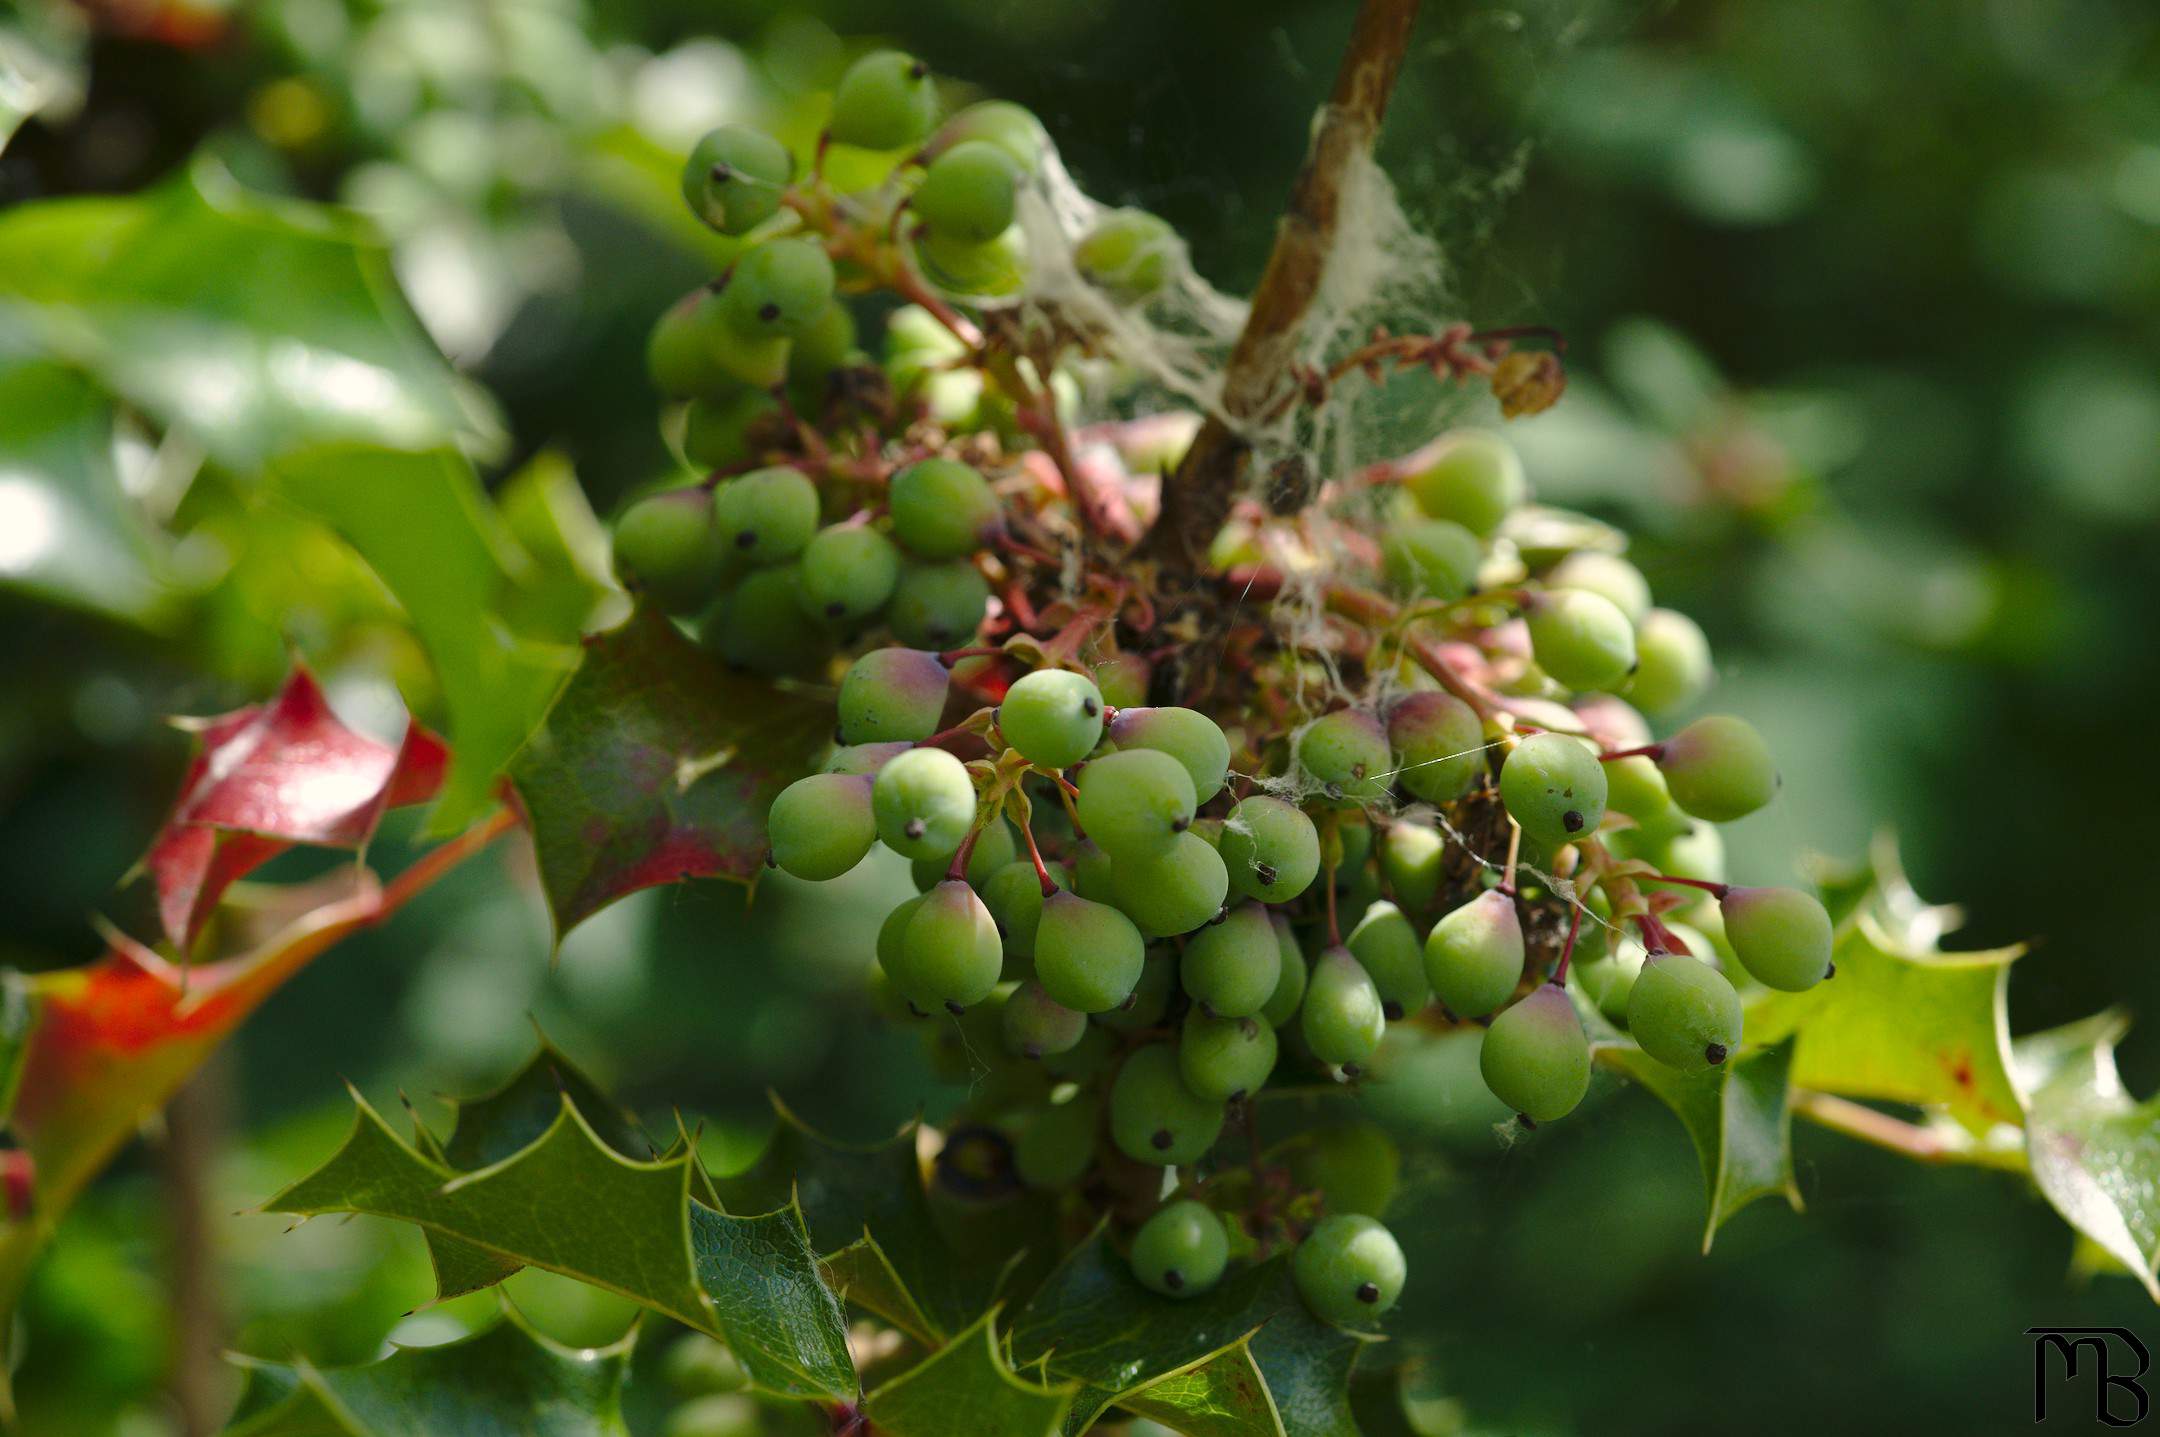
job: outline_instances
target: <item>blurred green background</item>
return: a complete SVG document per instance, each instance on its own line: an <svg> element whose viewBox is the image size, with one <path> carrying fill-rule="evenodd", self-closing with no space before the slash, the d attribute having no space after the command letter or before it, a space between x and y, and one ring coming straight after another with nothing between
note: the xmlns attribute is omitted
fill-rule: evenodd
<svg viewBox="0 0 2160 1437"><path fill-rule="evenodd" d="M1757 721L1782 755L1786 799L1731 833L1736 877L1774 880L1808 847L1851 857L1889 826L1923 895L1967 909L1960 947L2033 941L2010 986L2014 1030L2067 1021L2111 1003L2160 1014L2147 876L2124 849L2157 801L2147 728L2160 685L2160 10L2137 0L1734 0L1624 4L1429 5L1380 152L1413 219L1442 239L1458 309L1481 324L1554 323L1568 336L1573 386L1559 410L1515 428L1542 496L1623 522L1661 599L1701 620L1721 655L1720 703ZM48 106L0 156L0 204L152 186L205 152L252 187L354 205L383 230L414 308L447 355L500 404L507 438L494 477L546 451L567 456L598 512L667 465L639 355L652 316L710 271L670 196L672 161L712 123L755 115L805 134L850 48L883 37L1040 114L1089 192L1169 217L1221 287L1250 286L1352 7L1276 0L952 0L793 4L648 0L273 0L0 11L7 46L52 63ZM1624 1093L1510 1151L1438 1075L1380 1105L1410 1140L1412 1183L1390 1218L1411 1253L1413 1285L1391 1329L1428 1362L1432 1430L1503 1433L2006 1431L2026 1425L2031 1324L2160 1326L2132 1283L2080 1276L2062 1222L2010 1178L1913 1167L1802 1125L1796 1136L1807 1215L1759 1204L1699 1257L1700 1180L1680 1127L1646 1096ZM412 1231L237 1215L329 1151L347 1120L346 1078L379 1102L487 1087L529 1051L532 1022L641 1111L704 1113L716 1157L755 1149L770 1088L828 1130L866 1138L958 1095L862 995L870 928L906 874L861 871L811 904L777 878L751 908L720 884L641 894L581 929L551 963L544 915L515 857L490 856L380 931L353 939L274 999L190 1098L188 1121L214 1135L208 1212L224 1341L247 1352L345 1362L473 1320L463 1304L404 1317L430 1290ZM0 594L0 957L33 968L94 956L90 926L161 817L188 749L159 716L232 707L275 681L289 641L349 679L341 701L365 709L412 660L366 624L383 605L338 556L301 553L158 635L95 610ZM171 1178L154 1142L130 1153L74 1213L34 1281L15 1342L27 1430L56 1436L179 1431L165 1387ZM527 1273L512 1288L551 1331L597 1340L628 1321L612 1301ZM2133 1090L2160 1085L2160 1025L2146 1024L2122 1052Z"/></svg>

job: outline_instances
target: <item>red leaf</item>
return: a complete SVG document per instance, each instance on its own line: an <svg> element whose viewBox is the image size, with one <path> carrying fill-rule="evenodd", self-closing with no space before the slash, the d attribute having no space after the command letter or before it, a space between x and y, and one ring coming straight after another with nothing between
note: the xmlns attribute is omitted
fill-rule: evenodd
<svg viewBox="0 0 2160 1437"><path fill-rule="evenodd" d="M387 808L428 800L440 787L448 756L442 741L414 722L398 748L349 730L337 718L307 669L297 666L276 699L201 722L201 749L189 766L176 807L144 861L157 890L160 919L170 940L185 953L230 884L294 844L357 848L367 843Z"/></svg>

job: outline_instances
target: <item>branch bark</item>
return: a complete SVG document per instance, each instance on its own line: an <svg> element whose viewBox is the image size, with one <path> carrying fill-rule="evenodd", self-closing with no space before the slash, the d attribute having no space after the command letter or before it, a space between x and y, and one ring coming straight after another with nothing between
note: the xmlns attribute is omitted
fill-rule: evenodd
<svg viewBox="0 0 2160 1437"><path fill-rule="evenodd" d="M1281 396L1305 317L1319 289L1341 223L1345 180L1353 162L1370 154L1401 67L1420 0L1362 0L1333 88L1298 176L1244 328L1226 366L1221 412L1208 418L1164 490L1161 514L1144 547L1154 558L1187 571L1197 570L1229 511L1250 453L1235 427L1263 413Z"/></svg>

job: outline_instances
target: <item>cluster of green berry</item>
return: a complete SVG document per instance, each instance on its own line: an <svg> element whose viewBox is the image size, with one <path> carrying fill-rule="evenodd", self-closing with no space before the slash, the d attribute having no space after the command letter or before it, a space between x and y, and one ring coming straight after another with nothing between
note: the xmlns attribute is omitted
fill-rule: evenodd
<svg viewBox="0 0 2160 1437"><path fill-rule="evenodd" d="M650 360L702 482L641 498L617 519L616 564L632 587L699 626L721 660L752 672L837 680L837 744L821 769L782 790L767 817L771 863L801 880L838 878L881 846L912 862L918 893L890 911L876 939L877 970L893 1005L969 1063L968 1120L999 1138L1012 1180L1118 1216L1139 1282L1172 1298L1208 1291L1231 1264L1294 1243L1297 1286L1324 1320L1368 1326L1401 1292L1405 1261L1374 1207L1345 1198L1394 1152L1352 1143L1325 1180L1260 1152L1253 1106L1264 1088L1384 1077L1389 1031L1481 1028L1484 1084L1527 1124L1564 1117L1588 1091L1594 1010L1662 1063L1703 1072L1740 1050L1743 985L1802 990L1830 973L1831 923L1817 900L1796 890L1729 886L1715 827L1768 804L1779 782L1767 747L1742 719L1705 716L1658 740L1649 725L1697 706L1714 676L1706 638L1589 527L1532 505L1518 455L1493 433L1459 429L1411 456L1312 484L1307 507L1241 500L1199 572L1171 568L1132 543L1156 515L1160 439L1116 423L1084 460L1068 427L1067 361L1105 358L1102 328L1035 293L1023 324L994 297L1023 290L1041 253L1025 212L1055 153L1032 115L991 101L939 122L935 83L907 56L877 51L848 70L808 173L770 136L732 126L701 141L683 177L692 209L742 246L727 273L661 319ZM1142 306L1170 277L1177 239L1153 216L1116 210L1053 240L1103 304ZM822 174L831 144L895 154L881 185L843 195ZM860 349L849 294L895 292L880 364ZM1253 1135L1243 1185L1199 1178L1233 1121Z"/></svg>

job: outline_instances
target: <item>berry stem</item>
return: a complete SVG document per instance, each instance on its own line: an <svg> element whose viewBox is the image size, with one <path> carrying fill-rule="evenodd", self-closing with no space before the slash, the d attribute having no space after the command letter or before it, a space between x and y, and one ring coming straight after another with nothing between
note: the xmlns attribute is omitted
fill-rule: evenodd
<svg viewBox="0 0 2160 1437"><path fill-rule="evenodd" d="M1520 826L1510 817L1509 824L1510 832L1507 856L1499 891L1512 900L1517 894L1516 878L1522 833Z"/></svg>
<svg viewBox="0 0 2160 1437"><path fill-rule="evenodd" d="M1686 944L1671 932L1655 915L1645 913L1636 916L1634 920L1640 930L1647 954L1652 957L1673 954L1691 956Z"/></svg>
<svg viewBox="0 0 2160 1437"><path fill-rule="evenodd" d="M1029 857L1038 878L1042 894L1046 898L1057 891L1057 886L1049 872L1032 831L1031 824L1023 820L1020 827Z"/></svg>
<svg viewBox="0 0 2160 1437"><path fill-rule="evenodd" d="M1663 757L1665 747L1661 742L1634 747L1600 752L1598 756L1601 762L1611 762L1632 757L1640 756L1649 757L1654 761Z"/></svg>
<svg viewBox="0 0 2160 1437"><path fill-rule="evenodd" d="M1726 883L1651 872L1638 872L1633 875L1637 880L1664 884L1681 885L1701 890L1721 900L1732 890Z"/></svg>
<svg viewBox="0 0 2160 1437"><path fill-rule="evenodd" d="M1568 970L1579 935L1583 908L1583 902L1578 898L1571 901L1569 927L1557 962L1552 973L1550 981L1558 985L1564 986Z"/></svg>

